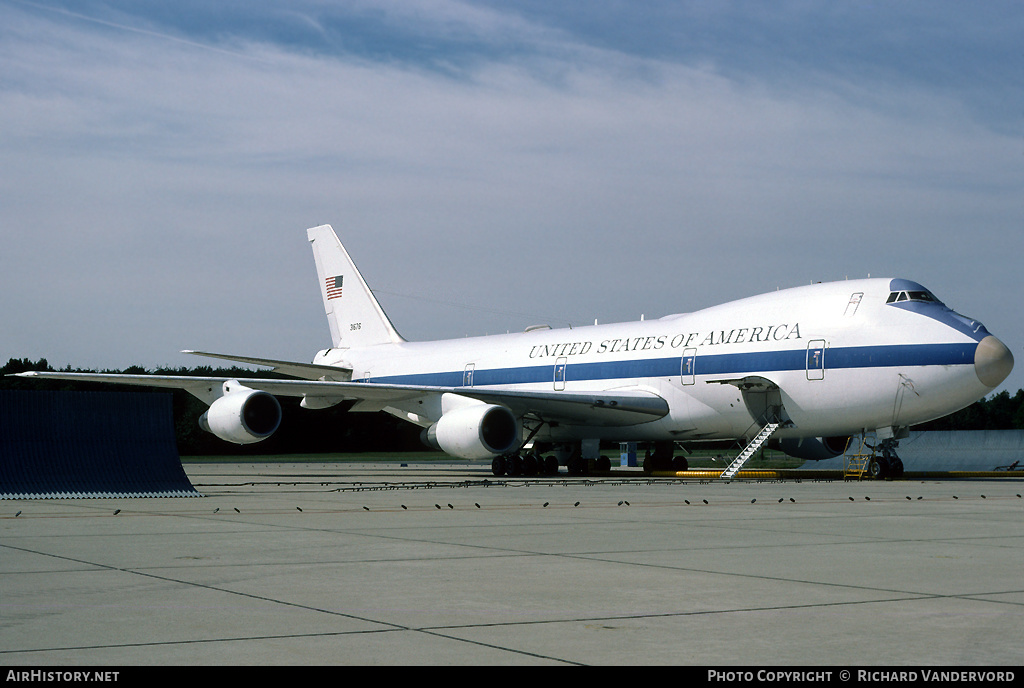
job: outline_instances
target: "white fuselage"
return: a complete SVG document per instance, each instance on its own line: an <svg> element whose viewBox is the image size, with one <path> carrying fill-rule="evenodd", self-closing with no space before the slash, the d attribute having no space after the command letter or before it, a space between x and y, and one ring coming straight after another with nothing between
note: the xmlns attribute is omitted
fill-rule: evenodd
<svg viewBox="0 0 1024 688"><path fill-rule="evenodd" d="M764 404L780 404L789 423L776 434L780 437L832 436L921 423L963 408L991 391L976 372L975 353L988 331L935 301L888 302L890 295L924 288L904 280L870 279L813 285L761 295L689 313L645 321L419 343L407 342L329 351L323 362L352 368L354 380L375 383L494 388L537 391L574 391L647 390L667 400L671 412L661 419L624 427L606 428L560 424L544 428L539 438L558 440L594 438L620 441L719 439L749 435ZM398 403L387 410L427 426L438 418ZM759 406L750 382L769 383L768 400Z"/></svg>

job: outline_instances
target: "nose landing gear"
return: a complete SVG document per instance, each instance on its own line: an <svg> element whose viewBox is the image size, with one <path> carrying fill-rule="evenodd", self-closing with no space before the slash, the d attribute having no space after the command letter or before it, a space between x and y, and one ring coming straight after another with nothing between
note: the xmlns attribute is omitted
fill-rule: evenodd
<svg viewBox="0 0 1024 688"><path fill-rule="evenodd" d="M891 437L883 440L873 448L876 452L880 451L882 456L873 455L868 466L868 475L877 479L883 479L888 477L895 478L902 477L904 472L904 464L895 451L899 441Z"/></svg>

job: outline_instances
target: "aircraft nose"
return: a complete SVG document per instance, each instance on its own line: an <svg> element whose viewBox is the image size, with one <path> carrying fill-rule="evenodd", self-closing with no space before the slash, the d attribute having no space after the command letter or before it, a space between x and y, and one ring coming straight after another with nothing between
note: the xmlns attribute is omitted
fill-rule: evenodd
<svg viewBox="0 0 1024 688"><path fill-rule="evenodd" d="M990 335L983 338L976 348L975 357L975 365L976 373L980 381L988 387L995 388L1007 378L1012 370L1014 363L1013 355L1003 342L994 336Z"/></svg>

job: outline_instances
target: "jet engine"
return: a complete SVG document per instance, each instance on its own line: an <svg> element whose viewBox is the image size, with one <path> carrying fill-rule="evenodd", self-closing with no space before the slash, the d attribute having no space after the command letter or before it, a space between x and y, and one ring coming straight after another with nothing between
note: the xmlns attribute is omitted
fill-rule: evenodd
<svg viewBox="0 0 1024 688"><path fill-rule="evenodd" d="M423 432L422 439L427 445L453 456L468 459L488 459L505 454L517 448L520 432L517 420L509 409L501 405L475 404L445 412L438 421Z"/></svg>
<svg viewBox="0 0 1024 688"><path fill-rule="evenodd" d="M837 436L833 437L807 438L790 438L779 440L778 448L789 456L806 460L823 460L842 455L846 450L851 440L850 436Z"/></svg>
<svg viewBox="0 0 1024 688"><path fill-rule="evenodd" d="M242 387L239 390L225 395L213 402L208 410L199 419L200 427L224 440L238 444L252 444L266 439L278 429L282 416L280 404L274 396L265 392Z"/></svg>

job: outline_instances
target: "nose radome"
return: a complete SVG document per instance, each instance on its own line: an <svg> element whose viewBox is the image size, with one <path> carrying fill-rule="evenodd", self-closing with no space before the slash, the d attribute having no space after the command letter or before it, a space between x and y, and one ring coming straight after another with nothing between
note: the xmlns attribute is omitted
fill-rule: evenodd
<svg viewBox="0 0 1024 688"><path fill-rule="evenodd" d="M1013 355L1007 347L997 337L989 335L982 339L976 348L975 357L975 365L976 373L980 381L988 387L995 388L1007 378L1012 370L1014 363Z"/></svg>

